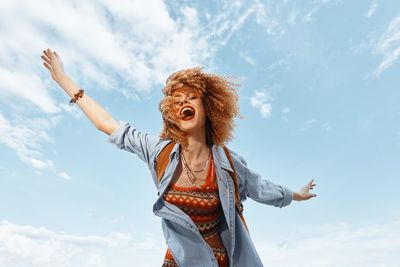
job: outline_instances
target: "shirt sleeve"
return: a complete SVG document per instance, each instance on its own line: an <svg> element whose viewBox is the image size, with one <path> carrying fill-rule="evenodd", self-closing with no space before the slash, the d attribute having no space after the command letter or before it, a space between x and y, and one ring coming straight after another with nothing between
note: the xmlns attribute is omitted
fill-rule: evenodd
<svg viewBox="0 0 400 267"><path fill-rule="evenodd" d="M119 125L117 129L115 129L113 133L110 134L108 138L108 142L115 144L119 148L136 154L139 158L145 162L150 166L155 153L158 145L161 139L157 136L145 133L139 132L136 128L125 121L119 121Z"/></svg>
<svg viewBox="0 0 400 267"><path fill-rule="evenodd" d="M261 175L255 172L248 168L245 160L240 156L233 151L229 150L232 157L234 163L234 167L237 174L240 194L244 201L246 196L260 203L270 205L281 208L287 206L292 202L293 198L293 191L285 186L276 184L272 182L265 178L262 178Z"/></svg>

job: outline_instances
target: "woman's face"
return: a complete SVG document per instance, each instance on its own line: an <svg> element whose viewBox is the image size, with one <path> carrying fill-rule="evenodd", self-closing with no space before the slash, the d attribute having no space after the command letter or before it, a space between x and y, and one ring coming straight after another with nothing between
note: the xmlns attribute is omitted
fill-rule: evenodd
<svg viewBox="0 0 400 267"><path fill-rule="evenodd" d="M184 89L182 90L177 90L172 93L173 101L175 106L174 110L176 114L177 123L182 132L191 133L198 131L205 131L205 125L206 117L205 110L201 96L194 91L189 89Z"/></svg>

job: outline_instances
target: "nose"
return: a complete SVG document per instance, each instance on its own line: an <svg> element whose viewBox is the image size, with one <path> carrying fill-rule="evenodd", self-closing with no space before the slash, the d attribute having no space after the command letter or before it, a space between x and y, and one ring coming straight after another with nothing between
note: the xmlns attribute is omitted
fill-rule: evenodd
<svg viewBox="0 0 400 267"><path fill-rule="evenodd" d="M189 97L185 97L185 98L182 99L184 100L179 100L179 104L182 105L186 103L189 103L188 98Z"/></svg>

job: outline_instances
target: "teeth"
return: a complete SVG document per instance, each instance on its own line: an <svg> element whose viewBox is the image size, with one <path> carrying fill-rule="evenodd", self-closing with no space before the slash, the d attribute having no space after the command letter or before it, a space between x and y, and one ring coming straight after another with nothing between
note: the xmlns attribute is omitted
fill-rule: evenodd
<svg viewBox="0 0 400 267"><path fill-rule="evenodd" d="M187 110L193 111L192 110L192 109L188 107L187 107L183 109L182 112L183 113Z"/></svg>
<svg viewBox="0 0 400 267"><path fill-rule="evenodd" d="M181 112L181 115L183 118L193 116L194 114L195 113L193 108L189 107L185 107Z"/></svg>

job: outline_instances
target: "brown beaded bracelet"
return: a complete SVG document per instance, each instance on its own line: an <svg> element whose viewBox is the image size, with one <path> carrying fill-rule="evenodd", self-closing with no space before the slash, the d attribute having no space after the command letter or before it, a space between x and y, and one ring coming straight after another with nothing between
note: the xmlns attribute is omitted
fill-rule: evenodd
<svg viewBox="0 0 400 267"><path fill-rule="evenodd" d="M76 92L69 102L70 105L73 105L78 99L83 97L84 91L83 89L80 89L77 94Z"/></svg>

